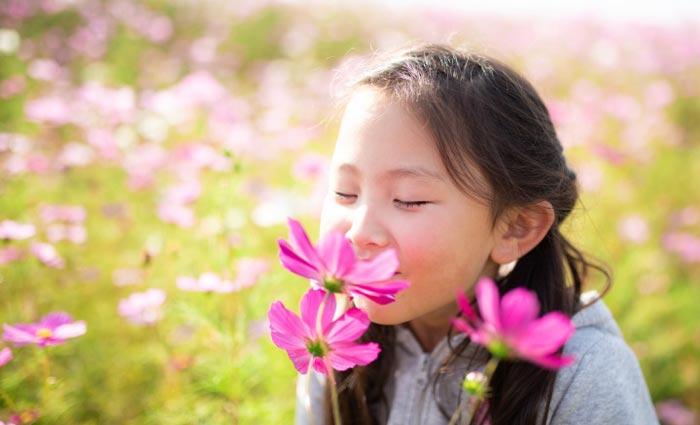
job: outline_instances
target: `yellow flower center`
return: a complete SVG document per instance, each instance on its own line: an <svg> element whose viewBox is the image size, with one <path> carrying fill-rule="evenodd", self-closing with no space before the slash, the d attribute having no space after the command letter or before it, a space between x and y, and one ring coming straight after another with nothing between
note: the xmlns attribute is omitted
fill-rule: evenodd
<svg viewBox="0 0 700 425"><path fill-rule="evenodd" d="M36 336L42 338L49 338L52 336L52 332L50 329L46 328L41 328L36 331Z"/></svg>

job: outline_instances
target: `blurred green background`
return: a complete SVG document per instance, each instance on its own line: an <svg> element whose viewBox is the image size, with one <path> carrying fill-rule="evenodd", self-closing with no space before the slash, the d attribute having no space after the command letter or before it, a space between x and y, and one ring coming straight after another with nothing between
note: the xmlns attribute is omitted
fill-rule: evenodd
<svg viewBox="0 0 700 425"><path fill-rule="evenodd" d="M660 415L666 424L699 423L700 400L700 182L700 26L607 21L572 16L558 19L517 18L416 5L410 8L315 3L238 1L4 0L0 4L0 222L7 220L0 248L0 323L34 322L51 311L65 311L88 324L87 334L52 348L12 347L14 358L0 369L0 422L20 413L26 424L230 424L291 423L293 417L295 371L285 353L270 344L266 321L268 306L278 298L294 309L307 283L283 270L277 260L276 238L286 236L285 216L295 216L316 232L324 170L337 128L336 96L367 54L426 41L447 41L501 58L529 77L548 104L567 155L581 182L582 200L565 230L577 244L612 267L615 285L605 298L639 359ZM120 302L151 287L165 290L166 302L149 310L153 315L149 323L133 323L119 311ZM178 289L176 278L209 272L236 284L235 292L199 293ZM24 225L24 235L9 235L16 224Z"/></svg>

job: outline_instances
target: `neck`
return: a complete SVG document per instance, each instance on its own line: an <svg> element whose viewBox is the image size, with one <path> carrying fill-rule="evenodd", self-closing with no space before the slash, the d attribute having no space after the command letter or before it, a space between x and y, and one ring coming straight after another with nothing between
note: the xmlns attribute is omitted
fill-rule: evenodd
<svg viewBox="0 0 700 425"><path fill-rule="evenodd" d="M449 307L449 311L443 311L424 316L409 322L408 326L425 352L431 352L448 333L451 326L450 320L456 316L458 312L457 305Z"/></svg>

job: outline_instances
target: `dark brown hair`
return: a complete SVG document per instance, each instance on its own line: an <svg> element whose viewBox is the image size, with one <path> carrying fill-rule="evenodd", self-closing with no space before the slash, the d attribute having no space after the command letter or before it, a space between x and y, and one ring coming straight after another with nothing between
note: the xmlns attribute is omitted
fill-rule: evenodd
<svg viewBox="0 0 700 425"><path fill-rule="evenodd" d="M541 313L557 310L571 316L580 308L579 301L582 285L590 269L602 271L609 287L610 276L602 267L590 261L560 233L560 225L577 204L578 194L575 174L568 166L546 107L531 84L509 67L491 58L464 52L444 45L425 45L401 52L364 75L356 82L355 87L371 87L406 105L429 128L442 160L452 179L465 192L488 203L492 210L494 223L507 208L531 205L542 200L548 201L554 209L555 220L544 239L533 249L519 259L512 271L497 281L500 292L504 293L518 286L528 288L536 293L541 305ZM546 421L556 373L525 362L501 362L491 381L492 394L478 416L495 424L536 424L539 420ZM380 357L369 365L336 374L342 414L344 424L371 424L383 422L387 419L374 417L370 406L386 402L383 389L393 367L395 331L392 326L372 324L362 340L379 342L382 349ZM446 363L455 361L471 342L467 339L453 349ZM433 389L434 393L441 380L436 376ZM451 413L442 408L447 420ZM333 423L330 414L327 423Z"/></svg>

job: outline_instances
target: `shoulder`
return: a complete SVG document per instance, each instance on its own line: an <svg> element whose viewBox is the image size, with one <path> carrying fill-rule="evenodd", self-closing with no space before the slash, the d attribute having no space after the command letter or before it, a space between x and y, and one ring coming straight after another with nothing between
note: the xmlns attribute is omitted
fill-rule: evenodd
<svg viewBox="0 0 700 425"><path fill-rule="evenodd" d="M594 423L639 424L658 424L647 387L636 357L624 340L610 312L601 300L596 302L575 315L573 319L577 329L574 335L565 347L564 353L572 355L576 358L575 364L558 372L550 410L551 423L563 424L584 421Z"/></svg>

